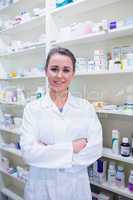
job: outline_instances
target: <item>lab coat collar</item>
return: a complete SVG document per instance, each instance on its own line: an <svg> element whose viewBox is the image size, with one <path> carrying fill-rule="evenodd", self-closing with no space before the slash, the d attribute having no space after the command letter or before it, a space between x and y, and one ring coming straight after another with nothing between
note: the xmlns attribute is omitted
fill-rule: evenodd
<svg viewBox="0 0 133 200"><path fill-rule="evenodd" d="M49 92L47 92L44 98L41 103L41 105L44 109L44 106L46 108L50 108L55 107L53 108L59 109L57 107L52 100L49 94ZM68 96L68 98L63 108L63 111L70 106L75 107L79 107L79 106L75 100L75 98L69 91Z"/></svg>

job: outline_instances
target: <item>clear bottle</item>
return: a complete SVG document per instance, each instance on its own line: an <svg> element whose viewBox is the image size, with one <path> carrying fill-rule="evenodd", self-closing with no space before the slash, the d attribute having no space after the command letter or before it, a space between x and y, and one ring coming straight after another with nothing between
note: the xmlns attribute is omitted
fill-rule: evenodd
<svg viewBox="0 0 133 200"><path fill-rule="evenodd" d="M128 180L128 188L130 192L133 192L133 170L131 170L130 173Z"/></svg>
<svg viewBox="0 0 133 200"><path fill-rule="evenodd" d="M119 154L120 138L120 133L117 129L113 129L112 132L112 152L116 154Z"/></svg>
<svg viewBox="0 0 133 200"><path fill-rule="evenodd" d="M36 93L36 99L42 98L44 95L44 88L42 87L38 87Z"/></svg>
<svg viewBox="0 0 133 200"><path fill-rule="evenodd" d="M133 134L132 132L131 143L131 153L133 157Z"/></svg>
<svg viewBox="0 0 133 200"><path fill-rule="evenodd" d="M116 185L116 186L121 187L125 187L125 175L123 166L118 166L117 168L115 181Z"/></svg>
<svg viewBox="0 0 133 200"><path fill-rule="evenodd" d="M121 145L121 152L120 152L122 156L127 157L131 156L130 155L130 145L127 137L123 137Z"/></svg>
<svg viewBox="0 0 133 200"><path fill-rule="evenodd" d="M21 88L17 88L17 102L21 104L25 104L26 102L25 93L24 95L24 90Z"/></svg>
<svg viewBox="0 0 133 200"><path fill-rule="evenodd" d="M111 185L115 185L116 169L115 164L116 163L112 161L109 163L108 174L108 183Z"/></svg>

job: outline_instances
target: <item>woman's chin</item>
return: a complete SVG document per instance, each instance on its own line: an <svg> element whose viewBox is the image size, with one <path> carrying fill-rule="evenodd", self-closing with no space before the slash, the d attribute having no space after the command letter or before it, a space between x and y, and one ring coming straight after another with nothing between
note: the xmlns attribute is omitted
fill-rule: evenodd
<svg viewBox="0 0 133 200"><path fill-rule="evenodd" d="M56 92L62 92L66 91L66 89L57 87L53 87L52 86L51 91Z"/></svg>

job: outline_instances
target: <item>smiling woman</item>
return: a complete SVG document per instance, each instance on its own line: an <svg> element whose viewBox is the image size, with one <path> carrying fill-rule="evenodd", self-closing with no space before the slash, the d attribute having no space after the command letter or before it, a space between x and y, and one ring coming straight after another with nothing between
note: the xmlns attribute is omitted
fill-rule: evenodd
<svg viewBox="0 0 133 200"><path fill-rule="evenodd" d="M59 107L63 107L64 104L67 98L68 93L68 89L71 82L74 76L75 72L75 59L73 55L67 50L61 49L54 49L51 51L50 58L48 62L46 62L45 72L48 79L51 97L55 102L55 104ZM63 99L60 102L60 97L64 98L64 102ZM60 96L59 98L57 97Z"/></svg>
<svg viewBox="0 0 133 200"><path fill-rule="evenodd" d="M24 111L21 141L22 152L24 158L30 166L29 178L25 188L25 200L82 200L84 195L84 200L92 200L88 175L87 171L87 167L97 160L102 154L102 128L92 105L84 99L72 96L69 91L69 87L75 73L75 65L76 61L72 52L64 48L54 48L49 53L46 62L45 71L49 84L49 90L43 99L39 99L32 102L27 105Z"/></svg>

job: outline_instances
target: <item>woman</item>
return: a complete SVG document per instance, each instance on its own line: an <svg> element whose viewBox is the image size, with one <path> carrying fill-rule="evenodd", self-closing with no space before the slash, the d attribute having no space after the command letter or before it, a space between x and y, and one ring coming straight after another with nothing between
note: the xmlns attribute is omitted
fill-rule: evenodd
<svg viewBox="0 0 133 200"><path fill-rule="evenodd" d="M85 100L71 95L69 91L69 86L75 74L75 63L76 61L74 56L68 49L62 48L54 48L49 53L46 62L45 71L49 84L49 92L45 95L44 99L36 100L27 105L24 111L21 141L21 146L24 158L30 166L30 170L28 180L25 189L25 200L92 200L89 181L87 171L87 167L97 160L102 154L102 129L93 107Z"/></svg>

